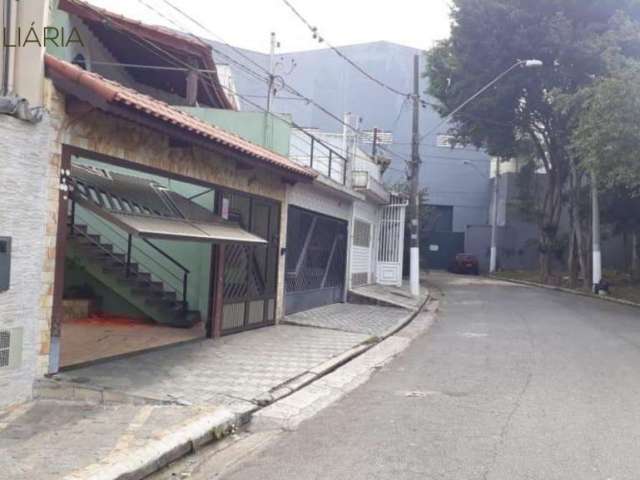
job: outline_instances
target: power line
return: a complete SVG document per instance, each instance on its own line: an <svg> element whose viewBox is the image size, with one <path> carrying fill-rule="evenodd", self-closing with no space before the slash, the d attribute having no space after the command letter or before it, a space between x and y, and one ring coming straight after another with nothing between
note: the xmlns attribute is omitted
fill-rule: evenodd
<svg viewBox="0 0 640 480"><path fill-rule="evenodd" d="M185 69L189 69L190 65L151 41L143 38L140 39L125 30L121 29L110 23L111 27L129 36L135 42L142 47L150 50L152 49L177 63L178 65L182 65ZM331 148L314 136L295 123L270 112L268 112L259 105L244 97L232 89L223 85L218 85L229 92L237 95L251 105L260 110L284 122L293 128L299 130L314 141L326 148ZM210 86L216 87L210 78L202 76L202 72L195 71L198 77ZM304 138L297 137L305 144L311 146L311 142ZM294 147L299 151L305 154L306 157L310 152L305 152L295 145ZM143 0L139 0L140 3L150 8ZM346 161L339 153L337 156ZM140 42L144 42L146 46Z"/></svg>
<svg viewBox="0 0 640 480"><path fill-rule="evenodd" d="M258 63L240 49L231 45L196 19L174 4L169 0L162 0L165 4L178 13L218 40L238 55L251 63L267 75L267 77L262 77L250 68L211 45L211 49L230 62L238 66L244 72L251 76L251 78L259 80L268 85L270 72L264 67ZM283 81L283 89L293 95L297 96L312 105L337 122L342 126L359 135L359 130L347 123L341 118L311 98L303 94ZM157 14L169 21L180 30L184 30L182 26L142 0L138 1ZM404 97L406 102L411 96L407 94L399 93ZM199 40L197 36L189 34ZM422 102L423 106L427 103L422 101ZM389 148L387 150L393 153Z"/></svg>
<svg viewBox="0 0 640 480"><path fill-rule="evenodd" d="M163 0L164 3L193 23L216 38L227 47L257 67L268 75L270 74L266 69L236 47L232 46L219 36L213 32L196 19L168 0ZM347 123L342 119L311 98L306 96L283 81L283 88L290 93L304 100L318 109L344 127L357 134L360 133L358 129ZM269 79L262 76L250 68L211 45L210 46L214 51L230 62L236 65L245 73L255 80L258 80L265 84L269 84ZM158 10L143 0L137 0L148 9L170 22L180 30L185 30L183 26L179 25L176 21ZM238 96L263 112L270 113L253 102L249 102L246 98L238 94ZM309 135L303 128L293 122L277 117ZM401 156L387 147L385 150L394 155ZM195 35L187 31L188 34L200 41L203 41ZM407 95L403 94L406 100Z"/></svg>
<svg viewBox="0 0 640 480"><path fill-rule="evenodd" d="M282 0L285 5L309 28L313 35L314 39L318 39L319 42L324 42L327 46L359 72L366 77L383 88L393 93L401 96L405 98L410 98L411 94L399 90L385 83L372 75L345 54L338 48L329 43L326 38L319 35L317 27L313 26L288 0Z"/></svg>
<svg viewBox="0 0 640 480"><path fill-rule="evenodd" d="M267 78L260 77L257 73L238 61L234 59L215 47L211 46L213 50L227 60L241 68L244 72L250 74L254 79L258 79L262 82L268 84L269 82L268 76L270 73L261 65L256 62L239 49L231 45L183 10L175 5L170 0L163 0L164 3L193 23L216 38L227 47L254 65L267 74ZM359 130L355 128L311 98L306 96L283 81L283 88L290 93L297 96L312 105L337 122L342 126L359 135ZM175 26L182 30L183 28L174 21L163 14L142 0L138 1L157 14L169 21ZM194 34L190 34L197 38ZM406 95L403 95L406 100Z"/></svg>

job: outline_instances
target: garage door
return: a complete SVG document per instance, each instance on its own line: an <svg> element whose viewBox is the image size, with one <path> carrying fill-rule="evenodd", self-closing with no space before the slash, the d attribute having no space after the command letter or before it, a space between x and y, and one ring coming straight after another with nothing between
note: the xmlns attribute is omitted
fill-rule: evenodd
<svg viewBox="0 0 640 480"><path fill-rule="evenodd" d="M347 240L347 222L297 207L290 206L288 212L285 297L285 313L290 314L342 301L344 296Z"/></svg>

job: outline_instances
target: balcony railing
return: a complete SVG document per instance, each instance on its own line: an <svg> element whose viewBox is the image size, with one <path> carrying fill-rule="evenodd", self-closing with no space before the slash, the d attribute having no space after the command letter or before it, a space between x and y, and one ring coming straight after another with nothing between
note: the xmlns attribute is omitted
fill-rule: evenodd
<svg viewBox="0 0 640 480"><path fill-rule="evenodd" d="M354 189L362 192L370 198L380 203L385 204L389 203L390 199L390 193L385 188L383 184L371 176L369 172L365 171L354 171L352 175L352 184Z"/></svg>
<svg viewBox="0 0 640 480"><path fill-rule="evenodd" d="M297 163L311 168L323 175L343 185L347 184L347 161L345 157L339 153L326 142L301 129L294 129L291 136L290 151L290 158Z"/></svg>

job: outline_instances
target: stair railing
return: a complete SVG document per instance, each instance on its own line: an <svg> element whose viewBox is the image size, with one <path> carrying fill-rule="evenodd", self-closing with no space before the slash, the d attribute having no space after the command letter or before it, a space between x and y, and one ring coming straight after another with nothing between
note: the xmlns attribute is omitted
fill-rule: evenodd
<svg viewBox="0 0 640 480"><path fill-rule="evenodd" d="M182 274L180 277L171 271L151 256L133 244L133 237L129 233L126 237L106 222L100 219L102 224L114 234L127 242L125 258L124 262L113 252L105 248L99 241L95 241L88 232L83 232L76 224L76 216L88 226L88 220L80 215L75 208L72 208L72 214L69 225L72 235L80 235L92 244L109 256L116 262L125 266L125 276L131 277L131 265L133 262L133 250L135 249L140 253L160 267L177 280L181 282L181 288L176 286L161 278L160 280L171 286L178 292L182 294L181 304L184 312L188 312L188 302L187 298L188 290L188 277L191 272L187 268L156 245L143 237L142 240L165 258L182 270ZM144 266L140 261L136 260L136 262ZM114 247L122 248L114 244Z"/></svg>
<svg viewBox="0 0 640 480"><path fill-rule="evenodd" d="M188 286L188 277L190 273L189 269L188 269L179 262L146 238L142 238L143 241L168 260L178 267L183 271L183 276L182 280L183 284L182 292L183 296L182 303L184 312L186 313L188 306L187 296ZM132 235L129 235L130 240Z"/></svg>

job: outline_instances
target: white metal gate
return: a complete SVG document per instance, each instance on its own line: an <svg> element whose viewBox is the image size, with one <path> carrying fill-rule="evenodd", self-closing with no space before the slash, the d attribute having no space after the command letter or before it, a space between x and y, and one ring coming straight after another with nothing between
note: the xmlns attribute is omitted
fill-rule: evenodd
<svg viewBox="0 0 640 480"><path fill-rule="evenodd" d="M394 285L401 286L403 277L404 236L405 226L405 221L407 202L398 196L392 195L391 203L381 209L377 271L377 283L384 285Z"/></svg>

